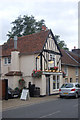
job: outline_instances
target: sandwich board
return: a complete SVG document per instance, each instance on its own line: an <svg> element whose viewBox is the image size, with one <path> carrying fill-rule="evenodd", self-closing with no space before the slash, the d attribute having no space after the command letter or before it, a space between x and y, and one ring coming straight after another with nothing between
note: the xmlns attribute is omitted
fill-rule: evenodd
<svg viewBox="0 0 80 120"><path fill-rule="evenodd" d="M22 100L26 100L30 98L29 95L29 90L27 89L23 89L21 95L20 99Z"/></svg>

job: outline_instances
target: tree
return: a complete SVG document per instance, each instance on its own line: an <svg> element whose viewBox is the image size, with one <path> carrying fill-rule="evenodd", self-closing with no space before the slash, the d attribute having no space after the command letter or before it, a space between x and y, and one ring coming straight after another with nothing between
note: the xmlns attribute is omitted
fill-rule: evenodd
<svg viewBox="0 0 80 120"><path fill-rule="evenodd" d="M13 38L16 34L18 37L27 35L38 32L42 30L42 25L45 25L45 21L43 19L39 21L35 21L37 20L34 18L35 17L31 15L31 16L24 15L23 17L19 16L16 20L11 23L13 26L11 29L12 30L7 32L9 33L6 35L10 38Z"/></svg>
<svg viewBox="0 0 80 120"><path fill-rule="evenodd" d="M59 35L55 35L55 38L61 50L62 49L69 50L69 48L67 48L67 46L63 40L60 40L60 36Z"/></svg>

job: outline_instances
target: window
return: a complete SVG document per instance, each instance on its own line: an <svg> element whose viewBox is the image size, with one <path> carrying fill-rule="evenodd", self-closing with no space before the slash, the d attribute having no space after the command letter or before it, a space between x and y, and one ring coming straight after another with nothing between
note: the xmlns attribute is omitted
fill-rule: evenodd
<svg viewBox="0 0 80 120"><path fill-rule="evenodd" d="M5 64L7 64L7 58L3 59L5 60Z"/></svg>
<svg viewBox="0 0 80 120"><path fill-rule="evenodd" d="M76 76L78 76L78 67L76 67L75 72Z"/></svg>
<svg viewBox="0 0 80 120"><path fill-rule="evenodd" d="M57 76L57 89L59 89L59 76Z"/></svg>
<svg viewBox="0 0 80 120"><path fill-rule="evenodd" d="M59 89L59 83L60 79L59 81L59 76L53 76L53 89Z"/></svg>
<svg viewBox="0 0 80 120"><path fill-rule="evenodd" d="M50 56L49 60L54 61L55 59L55 58L54 54L50 54Z"/></svg>
<svg viewBox="0 0 80 120"><path fill-rule="evenodd" d="M11 58L9 57L10 58L5 57L4 60L4 64L10 64L11 62Z"/></svg>
<svg viewBox="0 0 80 120"><path fill-rule="evenodd" d="M78 82L78 78L76 78L76 82Z"/></svg>
<svg viewBox="0 0 80 120"><path fill-rule="evenodd" d="M70 78L70 84L72 82L72 78Z"/></svg>
<svg viewBox="0 0 80 120"><path fill-rule="evenodd" d="M65 83L68 83L68 78L65 78Z"/></svg>
<svg viewBox="0 0 80 120"><path fill-rule="evenodd" d="M53 89L56 89L56 79L54 75L53 78Z"/></svg>
<svg viewBox="0 0 80 120"><path fill-rule="evenodd" d="M8 64L12 63L11 62L11 58L8 58Z"/></svg>
<svg viewBox="0 0 80 120"><path fill-rule="evenodd" d="M80 84L78 84L74 85L78 88L80 88Z"/></svg>
<svg viewBox="0 0 80 120"><path fill-rule="evenodd" d="M55 65L55 55L53 54L49 54L48 67L49 69L54 67Z"/></svg>
<svg viewBox="0 0 80 120"><path fill-rule="evenodd" d="M66 72L66 76L68 76L68 66L65 66L64 69L65 74Z"/></svg>
<svg viewBox="0 0 80 120"><path fill-rule="evenodd" d="M63 88L72 88L73 86L73 84L67 83L69 84L64 84L60 87Z"/></svg>

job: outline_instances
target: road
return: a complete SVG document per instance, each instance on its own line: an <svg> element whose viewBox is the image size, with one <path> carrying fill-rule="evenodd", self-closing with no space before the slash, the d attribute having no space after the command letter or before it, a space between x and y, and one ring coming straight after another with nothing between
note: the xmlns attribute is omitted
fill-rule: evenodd
<svg viewBox="0 0 80 120"><path fill-rule="evenodd" d="M4 119L5 118L78 118L78 99L70 99L72 98L68 99L64 99L66 98L62 99L58 98L57 100L52 100L44 102L43 102L36 104L26 106L20 107L14 109L6 110L8 111L3 111L2 115Z"/></svg>

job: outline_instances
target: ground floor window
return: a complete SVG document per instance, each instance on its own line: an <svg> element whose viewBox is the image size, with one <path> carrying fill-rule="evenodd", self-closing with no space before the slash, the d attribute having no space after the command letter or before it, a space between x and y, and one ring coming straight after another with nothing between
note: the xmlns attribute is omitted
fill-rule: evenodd
<svg viewBox="0 0 80 120"><path fill-rule="evenodd" d="M68 83L68 78L65 78L65 83Z"/></svg>
<svg viewBox="0 0 80 120"><path fill-rule="evenodd" d="M78 78L76 78L76 82L78 82Z"/></svg>
<svg viewBox="0 0 80 120"><path fill-rule="evenodd" d="M72 82L72 78L70 78L70 84Z"/></svg>
<svg viewBox="0 0 80 120"><path fill-rule="evenodd" d="M53 89L59 89L59 83L60 81L59 76L53 76Z"/></svg>

